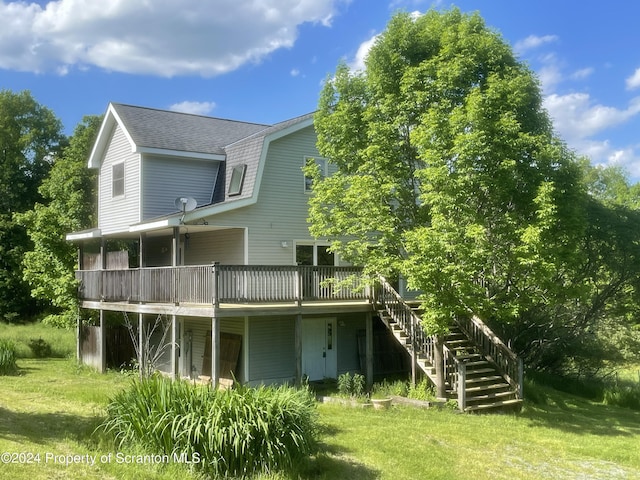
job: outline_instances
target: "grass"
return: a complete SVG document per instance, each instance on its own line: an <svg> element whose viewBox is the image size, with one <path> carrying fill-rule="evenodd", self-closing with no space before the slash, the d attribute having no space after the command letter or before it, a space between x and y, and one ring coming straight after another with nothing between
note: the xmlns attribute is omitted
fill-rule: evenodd
<svg viewBox="0 0 640 480"><path fill-rule="evenodd" d="M304 463L295 477L304 480L319 480L340 478L359 479L513 479L640 479L640 456L636 453L640 440L640 412L590 401L535 384L530 390L532 402L527 402L521 414L485 415L462 415L450 410L421 410L398 406L386 411L352 408L334 404L318 405L321 427L319 452ZM117 464L114 456L141 453L134 450L117 451L102 435L92 433L105 417L108 400L131 384L130 377L114 372L101 375L85 368L78 368L71 359L18 359L20 375L0 377L0 452L28 452L41 454L41 464L7 464L0 466L3 478L24 479L144 479L200 478L186 464ZM47 452L55 454L97 455L98 463L93 466L77 463L67 466L43 461ZM282 473L254 477L266 480L287 480L291 478ZM100 463L99 458L111 454L112 461Z"/></svg>
<svg viewBox="0 0 640 480"><path fill-rule="evenodd" d="M45 342L51 349L47 356L58 358L74 357L76 350L76 333L74 330L62 329L46 325L41 323L15 324L9 324L0 321L0 339L5 339L13 342L16 348L16 354L18 358L36 358L39 346L41 351Z"/></svg>

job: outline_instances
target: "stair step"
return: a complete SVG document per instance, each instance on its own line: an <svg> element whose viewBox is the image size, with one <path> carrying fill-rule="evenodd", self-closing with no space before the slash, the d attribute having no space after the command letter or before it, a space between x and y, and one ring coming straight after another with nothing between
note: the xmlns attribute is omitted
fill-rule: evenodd
<svg viewBox="0 0 640 480"><path fill-rule="evenodd" d="M452 340L445 340L445 345L452 347L463 345L472 345L472 343L467 339L456 339Z"/></svg>
<svg viewBox="0 0 640 480"><path fill-rule="evenodd" d="M490 382L494 382L498 380L502 382L504 380L502 376L498 375L491 375L487 376L469 378L466 378L466 385Z"/></svg>
<svg viewBox="0 0 640 480"><path fill-rule="evenodd" d="M475 378L479 375L492 374L497 374L497 371L493 368L489 367L485 368L482 368L482 365L480 365L474 368L469 368L467 365L467 378Z"/></svg>
<svg viewBox="0 0 640 480"><path fill-rule="evenodd" d="M495 392L504 391L505 389L509 389L512 387L507 383L495 383L493 384L478 386L469 387L465 388L467 396L472 396L476 397L487 393L487 394Z"/></svg>
<svg viewBox="0 0 640 480"><path fill-rule="evenodd" d="M489 393L485 395L479 395L475 396L467 397L467 404L475 404L486 403L491 401L504 400L508 399L510 397L515 397L517 393L512 390L506 391Z"/></svg>
<svg viewBox="0 0 640 480"><path fill-rule="evenodd" d="M482 359L484 357L480 354L476 353L470 353L472 354L455 355L456 359L460 361L470 360L470 362L464 362L467 363L472 363L476 361L478 361L478 359Z"/></svg>
<svg viewBox="0 0 640 480"><path fill-rule="evenodd" d="M491 364L486 360L475 360L473 361L465 362L468 372L470 368L472 369L476 367L485 367Z"/></svg>
<svg viewBox="0 0 640 480"><path fill-rule="evenodd" d="M500 401L484 404L468 406L465 409L466 412L474 412L486 410L494 408L509 407L519 405L523 403L522 399L512 399Z"/></svg>

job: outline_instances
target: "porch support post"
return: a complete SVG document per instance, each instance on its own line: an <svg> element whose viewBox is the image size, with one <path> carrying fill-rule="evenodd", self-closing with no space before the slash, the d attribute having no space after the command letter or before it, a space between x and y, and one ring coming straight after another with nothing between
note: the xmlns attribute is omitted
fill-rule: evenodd
<svg viewBox="0 0 640 480"><path fill-rule="evenodd" d="M212 319L211 332L212 337L211 340L212 349L211 354L211 378L212 388L216 389L219 385L220 375L220 320L215 309Z"/></svg>
<svg viewBox="0 0 640 480"><path fill-rule="evenodd" d="M172 266L176 267L179 263L179 241L180 231L179 227L173 227L172 248Z"/></svg>
<svg viewBox="0 0 640 480"><path fill-rule="evenodd" d="M295 335L295 379L296 385L300 386L302 383L302 374L303 376L302 367L302 314L299 314L296 316L294 329Z"/></svg>
<svg viewBox="0 0 640 480"><path fill-rule="evenodd" d="M144 250L145 246L144 246L146 239L146 232L141 232L139 236L139 245L138 258L139 268L145 267Z"/></svg>
<svg viewBox="0 0 640 480"><path fill-rule="evenodd" d="M103 238L101 238L100 248L101 268L104 271L107 267L107 255L106 240Z"/></svg>
<svg viewBox="0 0 640 480"><path fill-rule="evenodd" d="M367 391L370 391L373 386L373 374L374 376L373 366L373 317L371 312L367 312L366 317L365 357L366 367L366 385Z"/></svg>
<svg viewBox="0 0 640 480"><path fill-rule="evenodd" d="M83 327L82 322L82 317L80 314L80 310L81 309L77 308L77 323L76 334L77 338L76 353L78 363L81 364L83 363L82 354L82 345L83 341L82 334Z"/></svg>
<svg viewBox="0 0 640 480"><path fill-rule="evenodd" d="M178 363L179 351L179 342L178 321L176 315L171 315L171 374L173 379L177 379L179 376L179 367Z"/></svg>
<svg viewBox="0 0 640 480"><path fill-rule="evenodd" d="M138 342L139 348L138 355L139 373L141 379L144 378L146 370L145 359L144 353L147 345L145 345L144 322L144 316L142 313L138 313Z"/></svg>
<svg viewBox="0 0 640 480"><path fill-rule="evenodd" d="M443 337L437 334L435 337L434 359L436 374L436 396L440 399L446 399L446 394L445 377L444 366Z"/></svg>
<svg viewBox="0 0 640 480"><path fill-rule="evenodd" d="M104 310L100 309L99 313L100 325L99 334L100 342L100 365L99 369L100 373L104 373L106 370L106 331L105 318Z"/></svg>

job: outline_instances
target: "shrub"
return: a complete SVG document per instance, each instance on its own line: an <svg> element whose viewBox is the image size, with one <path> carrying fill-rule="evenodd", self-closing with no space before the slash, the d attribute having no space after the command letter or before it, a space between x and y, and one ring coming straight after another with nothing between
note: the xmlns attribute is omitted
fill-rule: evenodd
<svg viewBox="0 0 640 480"><path fill-rule="evenodd" d="M353 397L355 398L364 396L365 392L366 381L363 375L356 373L352 375L348 372L338 376L338 380L337 381L339 394L346 397Z"/></svg>
<svg viewBox="0 0 640 480"><path fill-rule="evenodd" d="M134 380L130 388L116 395L107 408L107 418L101 428L114 435L118 446L138 447L155 454L182 455L200 462L196 465L210 476L245 476L257 473L291 468L314 450L317 430L317 417L314 399L308 389L294 389L290 387L263 387L255 389L240 386L229 390L216 390L182 381L173 381L156 376L143 380Z"/></svg>
<svg viewBox="0 0 640 480"><path fill-rule="evenodd" d="M17 373L16 354L16 349L14 344L12 341L4 339L0 339L0 375L9 375Z"/></svg>
<svg viewBox="0 0 640 480"><path fill-rule="evenodd" d="M29 342L29 346L35 358L47 358L52 356L52 349L50 344L41 338L36 339L32 338Z"/></svg>

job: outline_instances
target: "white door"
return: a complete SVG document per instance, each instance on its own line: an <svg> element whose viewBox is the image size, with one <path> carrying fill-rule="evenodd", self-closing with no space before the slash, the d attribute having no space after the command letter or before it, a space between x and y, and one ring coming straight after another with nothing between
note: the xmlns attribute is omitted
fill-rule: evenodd
<svg viewBox="0 0 640 480"><path fill-rule="evenodd" d="M327 319L305 318L302 323L302 373L311 381L321 380L325 378L337 378L336 324L335 319Z"/></svg>

